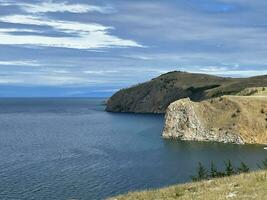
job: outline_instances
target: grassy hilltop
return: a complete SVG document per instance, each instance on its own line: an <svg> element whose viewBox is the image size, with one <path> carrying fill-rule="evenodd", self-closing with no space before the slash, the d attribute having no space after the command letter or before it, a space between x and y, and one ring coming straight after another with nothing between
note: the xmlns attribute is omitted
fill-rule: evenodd
<svg viewBox="0 0 267 200"><path fill-rule="evenodd" d="M112 112L124 112L147 113L164 113L169 104L177 100L188 97L194 101L200 101L206 99L227 95L235 95L246 88L257 87L267 87L267 75L247 78L226 78L204 74L200 74L181 72L174 71L162 75L147 82L125 89L120 90L116 93L108 100L106 110Z"/></svg>

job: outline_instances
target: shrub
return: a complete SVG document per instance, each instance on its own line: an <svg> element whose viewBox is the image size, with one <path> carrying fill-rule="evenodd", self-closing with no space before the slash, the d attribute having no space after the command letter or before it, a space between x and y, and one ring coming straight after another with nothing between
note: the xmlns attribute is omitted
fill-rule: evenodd
<svg viewBox="0 0 267 200"><path fill-rule="evenodd" d="M232 114L232 118L234 118L238 116L236 115L238 114L234 113Z"/></svg>

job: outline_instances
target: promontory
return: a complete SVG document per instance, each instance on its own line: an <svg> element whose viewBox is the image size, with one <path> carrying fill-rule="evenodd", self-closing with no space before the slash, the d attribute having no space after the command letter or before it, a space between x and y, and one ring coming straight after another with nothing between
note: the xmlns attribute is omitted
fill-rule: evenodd
<svg viewBox="0 0 267 200"><path fill-rule="evenodd" d="M267 144L267 96L262 96L259 95L255 96L224 96L199 102L194 102L187 98L173 102L168 108L165 117L165 124L162 136L165 138L175 138L183 140L202 141L213 141L226 143L245 144ZM265 91L265 88L260 89Z"/></svg>
<svg viewBox="0 0 267 200"><path fill-rule="evenodd" d="M173 102L177 100L189 97L193 101L200 101L226 95L235 95L247 88L258 87L267 87L267 75L244 78L227 78L204 74L188 73L186 72L174 71L162 75L147 82L124 89L120 90L107 100L106 111L113 112L123 112L146 113L164 113L169 105Z"/></svg>

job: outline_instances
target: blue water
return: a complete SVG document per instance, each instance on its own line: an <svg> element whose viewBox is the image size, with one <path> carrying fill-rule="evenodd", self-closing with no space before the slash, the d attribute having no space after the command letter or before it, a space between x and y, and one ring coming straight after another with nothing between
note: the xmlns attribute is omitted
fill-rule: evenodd
<svg viewBox="0 0 267 200"><path fill-rule="evenodd" d="M263 159L267 156L267 151L263 150L262 146L252 145L247 146L230 145L214 143L206 143L186 142L165 140L160 137L163 125L163 115L119 114L104 112L103 99L0 99L0 200L28 199L45 200L55 199L60 200L73 199L82 200L101 199L129 191L160 187L183 182L190 181L190 176L194 174L197 163L200 161L207 165L213 160L219 166L223 166L223 160L231 159L234 163L245 162L253 168Z"/></svg>

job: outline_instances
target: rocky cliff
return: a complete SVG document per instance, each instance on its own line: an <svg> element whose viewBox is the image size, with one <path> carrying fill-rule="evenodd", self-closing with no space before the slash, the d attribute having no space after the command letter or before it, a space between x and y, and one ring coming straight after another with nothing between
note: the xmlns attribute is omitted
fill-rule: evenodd
<svg viewBox="0 0 267 200"><path fill-rule="evenodd" d="M206 141L214 141L228 143L245 144L243 143L252 144L256 143L259 144L267 144L267 96L223 96L218 98L208 100L200 102L193 102L188 98L180 100L174 102L168 107L165 118L165 127L162 136L165 138L177 138L183 140Z"/></svg>
<svg viewBox="0 0 267 200"><path fill-rule="evenodd" d="M226 78L202 74L198 74L182 72L175 72L177 71L164 74L150 81L125 89L123 89L113 95L107 102L106 111L113 112L124 112L147 113L164 113L169 104L177 100L188 97L195 101L199 101L224 95L236 94L246 88L251 87L260 87L267 86L267 76L262 76L247 78Z"/></svg>

